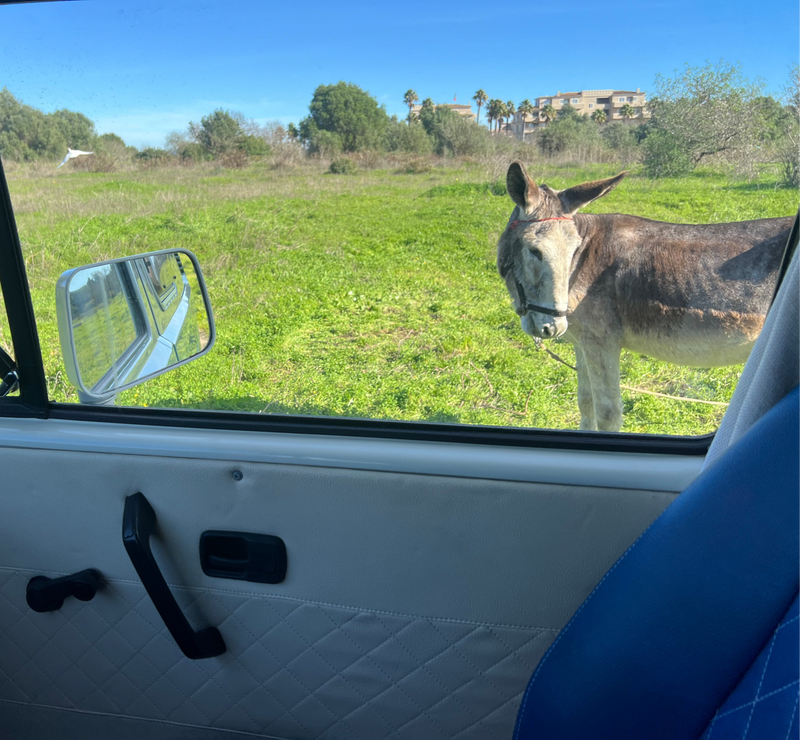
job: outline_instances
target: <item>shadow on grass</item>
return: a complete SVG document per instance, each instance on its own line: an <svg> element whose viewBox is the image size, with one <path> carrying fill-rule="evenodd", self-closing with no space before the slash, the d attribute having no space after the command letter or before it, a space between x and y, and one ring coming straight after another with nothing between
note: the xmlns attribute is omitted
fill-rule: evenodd
<svg viewBox="0 0 800 740"><path fill-rule="evenodd" d="M737 192L757 192L761 191L765 192L776 191L780 191L792 189L792 186L783 184L777 180L772 180L768 182L761 182L755 181L731 183L721 186L720 189L723 190Z"/></svg>
<svg viewBox="0 0 800 740"><path fill-rule="evenodd" d="M357 408L346 415L329 408L307 404L293 406L251 397L237 397L235 398L213 398L191 403L185 403L173 398L162 398L147 404L152 408L235 412L277 416L312 416L336 418L410 421L408 419L400 419L396 417L365 414L359 414ZM434 410L430 414L411 420L416 421L446 423L464 423L458 415L441 410Z"/></svg>

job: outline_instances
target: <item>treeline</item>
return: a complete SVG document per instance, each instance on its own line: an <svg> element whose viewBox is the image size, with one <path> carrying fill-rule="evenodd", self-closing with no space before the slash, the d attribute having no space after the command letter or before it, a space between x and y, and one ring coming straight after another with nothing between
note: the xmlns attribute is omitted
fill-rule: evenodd
<svg viewBox="0 0 800 740"><path fill-rule="evenodd" d="M42 160L60 161L66 153L68 147L97 152L99 156L113 157L117 156L130 157L136 152L135 148L126 146L121 138L112 133L98 135L93 122L83 114L65 109L46 114L17 100L7 89L3 88L0 92L0 155L5 159L18 162Z"/></svg>
<svg viewBox="0 0 800 740"><path fill-rule="evenodd" d="M683 72L672 78L656 77L655 94L647 103L652 116L637 136L645 173L654 177L683 175L702 164L713 163L727 166L742 174L751 175L758 163L779 162L785 184L798 187L798 133L800 129L799 66L792 67L781 101L764 93L764 83L760 80L751 81L743 76L739 67L722 62L702 67L686 66Z"/></svg>
<svg viewBox="0 0 800 740"><path fill-rule="evenodd" d="M293 165L310 156L331 161L331 172L346 173L361 163L376 162L384 155L407 155L424 164L431 156L504 160L512 157L553 159L581 163L598 162L641 163L644 174L653 177L680 176L703 164L728 167L740 174L751 175L759 163L778 162L786 185L799 186L798 148L800 141L798 66L794 66L781 98L765 95L763 82L746 80L737 66L721 63L695 68L688 66L673 78L657 77L647 108L650 117L634 119L622 111L625 121L608 122L600 110L589 118L566 104L561 110L543 109L545 124L524 135L523 142L502 133L504 120L509 121L515 112L526 114L534 110L529 100L503 103L479 90L473 98L486 115L489 128L427 97L415 112L419 96L410 88L402 99L409 109L406 119L390 116L375 98L355 84L342 82L316 88L306 117L296 125L274 122L263 126L237 112L217 109L182 131L169 134L163 148L135 149L114 134L97 135L93 122L84 115L66 109L47 114L19 102L7 89L0 90L0 154L5 159L21 162L40 160L60 161L68 146L96 152L94 156L69 162L71 168L107 171L132 164L144 167L216 162L225 167L242 167L257 158L278 167Z"/></svg>
<svg viewBox="0 0 800 740"><path fill-rule="evenodd" d="M602 110L588 117L567 104L560 111L544 108L546 124L526 134L522 143L503 133L503 121L509 121L515 113L529 114L534 108L527 98L518 105L490 98L482 89L473 96L480 112L484 104L489 129L443 106L436 106L429 97L415 113L413 109L420 97L410 88L402 98L410 111L404 122L388 115L375 99L356 85L344 83L317 87L308 114L295 133L308 152L331 157L369 151L476 157L488 153L510 154L523 148L522 156L531 156L532 151L545 158L573 159L582 163L616 161L626 165L641 162L643 173L654 178L684 175L701 165L725 166L742 175L753 175L758 164L779 163L785 185L800 186L798 163L799 130L798 67L794 67L780 100L764 93L764 82L745 79L739 67L722 61L715 65L688 67L673 78L656 77L654 94L646 105L650 117L634 119L632 106L620 110L625 121L608 122ZM345 163L337 161L337 171L347 171Z"/></svg>
<svg viewBox="0 0 800 740"><path fill-rule="evenodd" d="M217 161L227 167L243 167L253 158L286 157L286 145L298 151L299 144L292 145L286 130L277 123L260 126L238 113L219 109L202 118L199 123L190 123L186 131L169 133L163 148L147 147L140 149L127 144L115 133L97 134L94 123L84 114L64 109L47 114L16 99L5 87L0 92L0 155L5 160L17 162L49 161L59 163L69 148L94 152L93 156L69 161L70 169L100 172L106 172L133 166L145 167L211 161ZM297 160L298 152L293 151L293 158Z"/></svg>
<svg viewBox="0 0 800 740"><path fill-rule="evenodd" d="M420 155L461 156L482 153L491 147L491 137L486 129L446 107L436 106L430 98L423 101L419 114L402 121L396 116L389 116L375 98L355 84L340 82L334 85L322 85L316 89L309 107L309 115L300 122L298 129L290 130L311 154L318 153L328 157L367 151L382 152L402 152Z"/></svg>

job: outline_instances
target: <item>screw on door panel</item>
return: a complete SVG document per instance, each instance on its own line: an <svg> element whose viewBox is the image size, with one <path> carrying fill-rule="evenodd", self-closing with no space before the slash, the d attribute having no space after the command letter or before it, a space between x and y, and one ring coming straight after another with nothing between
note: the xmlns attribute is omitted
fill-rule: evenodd
<svg viewBox="0 0 800 740"><path fill-rule="evenodd" d="M232 476L235 481L240 481L244 478L242 471L238 470L234 470L232 473Z"/></svg>

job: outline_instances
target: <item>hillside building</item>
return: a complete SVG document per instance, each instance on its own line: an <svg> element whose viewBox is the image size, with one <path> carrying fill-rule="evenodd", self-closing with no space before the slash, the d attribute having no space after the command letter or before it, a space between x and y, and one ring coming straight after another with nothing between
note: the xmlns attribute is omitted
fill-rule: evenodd
<svg viewBox="0 0 800 740"><path fill-rule="evenodd" d="M439 104L434 106L434 108L439 107L449 108L464 117L474 121L478 118L472 110L471 105L467 104L447 103L445 104ZM416 116L422 108L421 104L415 104L411 109L411 115Z"/></svg>
<svg viewBox="0 0 800 740"><path fill-rule="evenodd" d="M545 107L551 104L557 114L567 104L583 115L591 116L595 110L605 110L607 122L626 120L619 111L627 104L633 108L634 114L631 120L640 122L645 119L649 119L651 115L646 106L646 94L637 87L636 91L607 89L603 90L585 90L578 92L557 92L556 95L539 97L532 101L535 106L534 112L523 117L518 111L504 132L519 139L523 139L523 132L527 134L542 126L548 125L544 112Z"/></svg>

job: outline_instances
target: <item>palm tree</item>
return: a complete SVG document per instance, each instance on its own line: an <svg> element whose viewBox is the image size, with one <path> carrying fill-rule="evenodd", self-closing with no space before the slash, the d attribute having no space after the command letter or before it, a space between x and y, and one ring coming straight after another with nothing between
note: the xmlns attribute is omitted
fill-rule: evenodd
<svg viewBox="0 0 800 740"><path fill-rule="evenodd" d="M600 125L606 123L607 119L607 115L603 109L597 109L591 114L591 119L596 123Z"/></svg>
<svg viewBox="0 0 800 740"><path fill-rule="evenodd" d="M522 117L522 141L524 142L526 119L528 115L532 114L535 108L529 99L525 99L518 105L517 111Z"/></svg>
<svg viewBox="0 0 800 740"><path fill-rule="evenodd" d="M487 104L487 116L490 122L490 131L492 131L491 121L497 122L500 117L500 109L499 107L502 102L497 99L490 99Z"/></svg>
<svg viewBox="0 0 800 740"><path fill-rule="evenodd" d="M404 102L409 108L408 120L411 120L412 113L412 109L414 104L419 101L418 93L412 89L408 89L405 94L403 98Z"/></svg>
<svg viewBox="0 0 800 740"><path fill-rule="evenodd" d="M513 101L508 101L504 104L506 109L508 118L508 122L510 122L514 115L516 111L516 106Z"/></svg>
<svg viewBox="0 0 800 740"><path fill-rule="evenodd" d="M506 103L498 99L497 104L497 110L499 122L498 132L503 133L504 121L508 116L508 111Z"/></svg>
<svg viewBox="0 0 800 740"><path fill-rule="evenodd" d="M635 112L634 107L627 103L620 107L620 114L622 118L628 121L635 116Z"/></svg>
<svg viewBox="0 0 800 740"><path fill-rule="evenodd" d="M477 122L479 122L481 107L484 104L488 101L488 96L483 89L479 89L475 94L472 99L476 102L478 111Z"/></svg>
<svg viewBox="0 0 800 740"><path fill-rule="evenodd" d="M543 107L541 113L545 119L547 125L557 117L557 113L554 107L551 103L549 103Z"/></svg>

